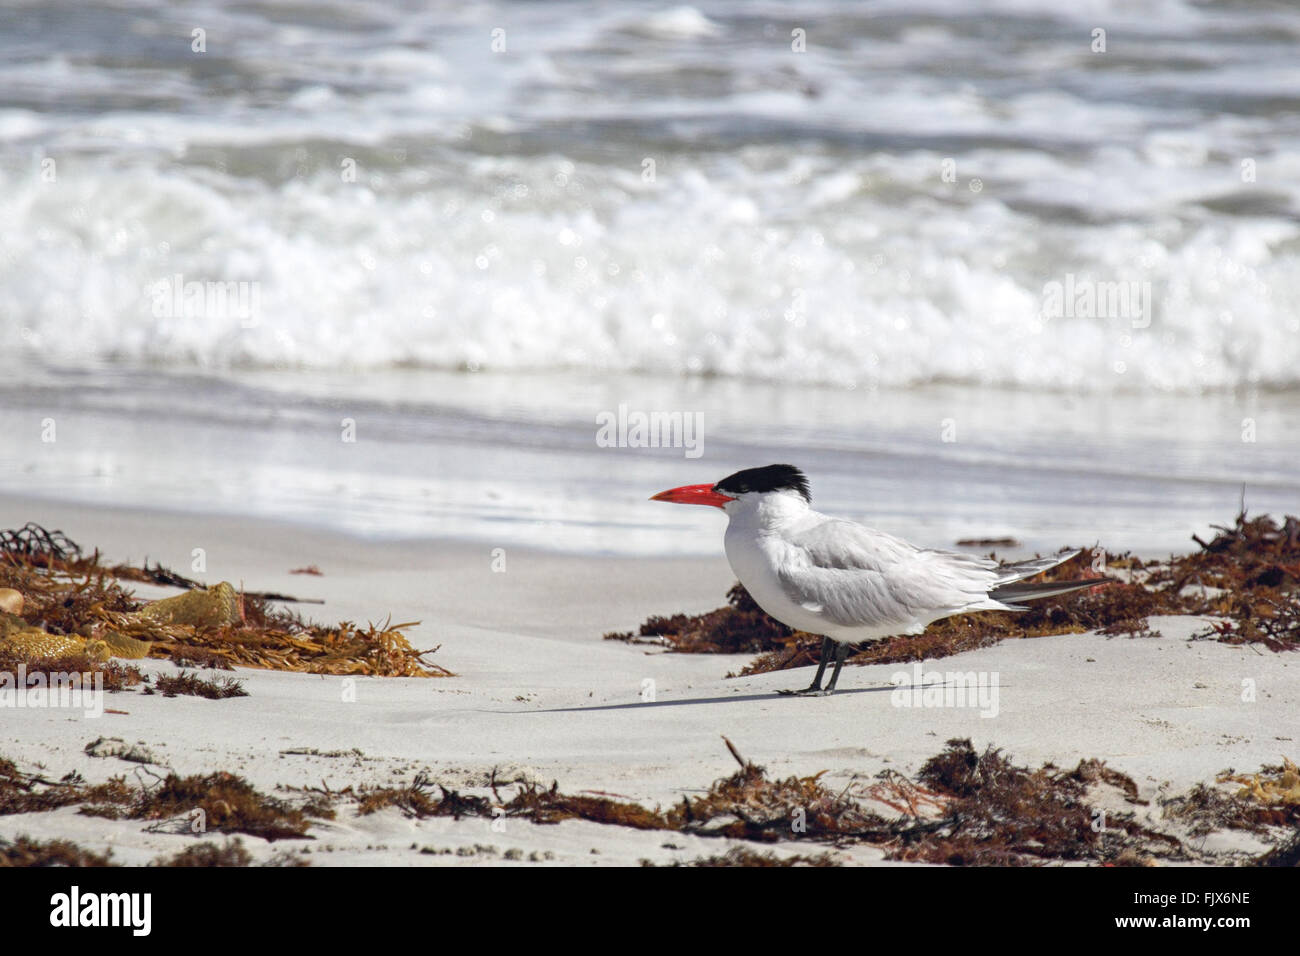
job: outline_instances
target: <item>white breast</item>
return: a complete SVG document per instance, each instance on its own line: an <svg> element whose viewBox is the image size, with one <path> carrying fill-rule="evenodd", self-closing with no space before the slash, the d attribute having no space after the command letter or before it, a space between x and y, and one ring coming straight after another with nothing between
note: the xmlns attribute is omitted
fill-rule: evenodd
<svg viewBox="0 0 1300 956"><path fill-rule="evenodd" d="M826 624L817 613L800 606L789 598L777 577L776 568L783 557L781 550L785 546L779 535L761 532L733 521L728 527L724 540L725 551L732 570L754 600L767 614L790 627L814 634L832 636L826 633Z"/></svg>

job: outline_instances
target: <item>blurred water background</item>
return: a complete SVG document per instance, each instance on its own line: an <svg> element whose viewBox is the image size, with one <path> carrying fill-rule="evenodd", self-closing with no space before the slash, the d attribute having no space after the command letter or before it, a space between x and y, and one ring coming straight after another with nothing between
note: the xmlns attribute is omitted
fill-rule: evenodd
<svg viewBox="0 0 1300 956"><path fill-rule="evenodd" d="M710 553L718 548L716 517L644 501L665 486L714 480L738 468L786 459L810 472L818 506L940 547L964 537L1015 536L1028 551L1072 544L1176 550L1235 512L1243 485L1251 510L1298 511L1300 477L1300 12L1290 3L1168 0L960 0L652 3L534 2L4 2L0 15L0 491L111 504L285 518L372 536L449 537L600 553ZM599 446L596 419L619 408L700 416L700 449Z"/></svg>

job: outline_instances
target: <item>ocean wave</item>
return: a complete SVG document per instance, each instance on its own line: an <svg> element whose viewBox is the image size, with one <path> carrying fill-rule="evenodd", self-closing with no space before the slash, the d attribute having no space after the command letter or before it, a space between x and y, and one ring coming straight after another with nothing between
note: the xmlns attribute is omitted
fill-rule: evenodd
<svg viewBox="0 0 1300 956"><path fill-rule="evenodd" d="M289 25L277 0L151 18L149 2L86 13L53 0L0 39L0 222L0 360L11 366L157 363L168 367L590 369L817 383L867 390L939 381L1072 390L1191 389L1300 385L1300 131L1294 125L1296 67L1276 10L1238 6L1231 18L1181 0L1090 0L1061 15L1047 0L991 0L976 17L955 0L859 5L826 0L802 8L796 25L779 5L704 1L691 6L494 3L478 6L324 8L316 20ZM1125 33L1102 57L1079 19L1103 14ZM190 53L191 19L241 42Z"/></svg>
<svg viewBox="0 0 1300 956"><path fill-rule="evenodd" d="M799 170L727 164L710 170L684 164L650 184L632 171L548 161L481 161L476 191L458 183L347 185L324 175L280 185L126 168L91 168L56 184L4 181L3 218L0 350L50 363L130 362L360 369L400 364L477 369L595 368L687 375L723 375L871 388L934 381L1090 389L1291 386L1300 381L1300 228L1278 218L1204 216L1202 220L1048 225L1003 203L852 169Z"/></svg>
<svg viewBox="0 0 1300 956"><path fill-rule="evenodd" d="M672 374L720 375L874 388L943 381L1088 390L1296 385L1300 377L1300 227L1280 217L1152 214L1149 221L1049 222L1014 207L1033 195L982 196L916 170L896 169L888 180L869 161L848 165L827 157L783 162L756 154L747 161L673 162L648 184L637 168L613 169L561 159L484 159L436 182L409 170L350 185L327 173L275 186L221 174L91 163L47 184L34 176L0 179L0 214L9 226L0 240L0 350L25 360L69 364L109 361L228 366L360 368L400 365L477 369L592 368Z"/></svg>

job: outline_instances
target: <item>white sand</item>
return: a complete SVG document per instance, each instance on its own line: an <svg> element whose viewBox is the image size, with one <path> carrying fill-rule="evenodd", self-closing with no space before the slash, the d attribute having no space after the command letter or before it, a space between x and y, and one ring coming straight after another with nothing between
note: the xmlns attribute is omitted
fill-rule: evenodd
<svg viewBox="0 0 1300 956"><path fill-rule="evenodd" d="M93 781L136 772L139 764L84 755L85 745L101 735L141 742L178 773L233 770L268 792L280 785L344 786L408 782L419 769L455 788L480 786L492 769L558 783L564 792L601 791L664 807L736 770L721 735L775 776L828 771L826 782L843 784L891 768L910 774L954 736L1004 748L1018 763L1068 766L1095 756L1136 779L1145 798L1184 790L1228 767L1247 770L1298 755L1294 716L1300 709L1300 663L1268 651L1186 639L1204 622L1181 618L1152 620L1164 637L1135 639L1077 635L1014 641L926 664L928 670L996 673L999 683L998 716L981 717L978 709L894 707L889 682L899 665L846 668L835 697L780 699L774 690L807 684L809 669L727 680L750 656L680 655L600 639L605 631L633 629L649 614L719 607L733 577L720 551L715 559L660 560L576 557L507 549L505 573L493 572L490 547L451 543L379 544L281 525L83 507L0 498L0 528L35 520L117 560L154 560L189 575L191 549L205 548L208 571L192 576L327 600L304 610L318 620L422 621L407 633L416 647L442 646L434 659L458 675L443 679L360 679L355 702L345 702L343 679L240 669L249 697L223 701L112 694L107 706L129 712L90 720L67 710L0 710L0 754L54 778L74 770ZM336 822L315 826L310 860L318 864L498 863L511 851L562 864L665 862L724 852L723 841L573 822L543 827L516 820L408 820L392 809L362 819L345 810ZM118 862L142 863L189 845L183 836L143 833L139 821L103 821L67 811L0 818L0 836L68 837L93 850L111 847ZM243 844L261 858L304 841L269 844L244 836ZM1205 845L1256 850L1261 844L1233 833ZM793 837L777 849L816 853L825 847ZM879 850L836 851L845 861L878 861ZM284 755L284 750L361 751L361 756ZM318 564L324 577L289 575L289 569ZM640 699L647 678L656 684L653 704ZM175 672L172 663L145 662L149 671ZM1243 681L1254 681L1255 701L1243 701ZM172 592L142 586L150 598ZM414 853L412 845L451 853Z"/></svg>

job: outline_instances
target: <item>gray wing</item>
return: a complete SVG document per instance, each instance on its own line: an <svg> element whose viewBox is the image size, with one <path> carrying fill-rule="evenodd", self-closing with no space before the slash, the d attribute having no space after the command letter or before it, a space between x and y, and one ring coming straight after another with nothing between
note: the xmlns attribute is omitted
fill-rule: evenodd
<svg viewBox="0 0 1300 956"><path fill-rule="evenodd" d="M788 537L789 549L778 576L787 598L832 623L845 628L895 628L899 633L921 629L931 621L965 610L995 609L1004 606L987 596L1005 571L990 560L952 552L917 548L892 536L844 520L830 519Z"/></svg>

